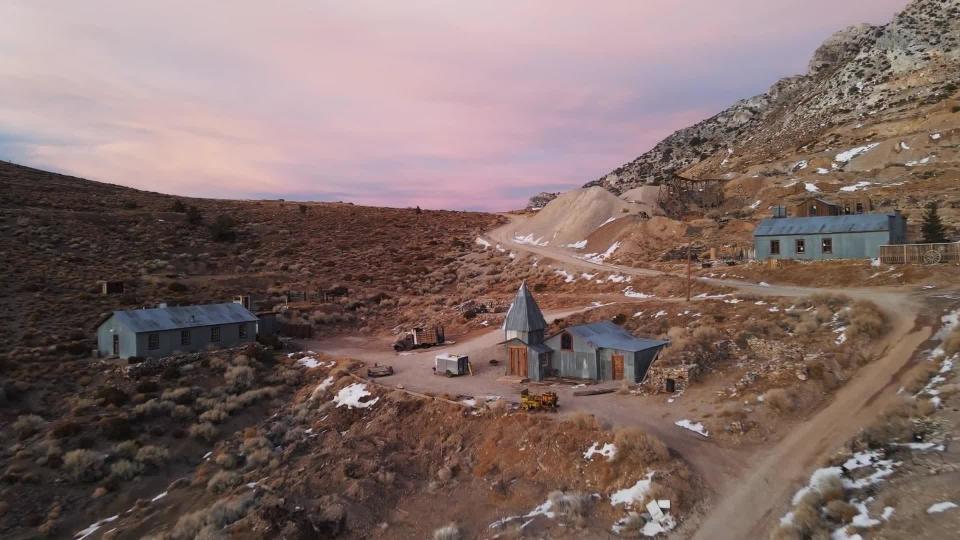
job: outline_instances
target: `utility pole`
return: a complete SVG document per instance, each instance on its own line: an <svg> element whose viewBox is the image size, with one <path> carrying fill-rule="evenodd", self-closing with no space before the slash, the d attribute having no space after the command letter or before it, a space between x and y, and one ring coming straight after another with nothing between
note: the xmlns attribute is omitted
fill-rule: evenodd
<svg viewBox="0 0 960 540"><path fill-rule="evenodd" d="M688 243L687 250L687 272L686 301L689 302L691 295L691 247L692 247L691 243Z"/></svg>

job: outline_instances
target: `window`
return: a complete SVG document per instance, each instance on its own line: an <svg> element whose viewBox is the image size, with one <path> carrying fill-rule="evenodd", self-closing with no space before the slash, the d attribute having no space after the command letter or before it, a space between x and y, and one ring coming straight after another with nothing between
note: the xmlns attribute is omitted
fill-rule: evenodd
<svg viewBox="0 0 960 540"><path fill-rule="evenodd" d="M857 202L856 205L856 213L859 214L863 214L864 212L864 206L862 202Z"/></svg>
<svg viewBox="0 0 960 540"><path fill-rule="evenodd" d="M148 350L158 350L160 346L160 337L158 333L152 333L148 335Z"/></svg>
<svg viewBox="0 0 960 540"><path fill-rule="evenodd" d="M245 324L242 324L238 325L238 335L240 339L244 339L247 337L247 333Z"/></svg>
<svg viewBox="0 0 960 540"><path fill-rule="evenodd" d="M851 213L851 208L849 204L845 204L844 207L843 211L844 215L850 215Z"/></svg>
<svg viewBox="0 0 960 540"><path fill-rule="evenodd" d="M780 253L780 241L778 240L771 240L770 243L770 254L773 255L779 255Z"/></svg>
<svg viewBox="0 0 960 540"><path fill-rule="evenodd" d="M564 332L561 336L561 350L572 350L573 347L572 342L572 337L570 333Z"/></svg>
<svg viewBox="0 0 960 540"><path fill-rule="evenodd" d="M191 337L190 330L181 330L180 335L180 345L191 345Z"/></svg>
<svg viewBox="0 0 960 540"><path fill-rule="evenodd" d="M809 216L814 216L818 215L817 212L817 206L814 204L810 206Z"/></svg>
<svg viewBox="0 0 960 540"><path fill-rule="evenodd" d="M827 254L832 254L832 238L822 238L822 253Z"/></svg>
<svg viewBox="0 0 960 540"><path fill-rule="evenodd" d="M797 239L799 240L796 240L796 252L797 254L801 254L805 253L805 240L801 239Z"/></svg>
<svg viewBox="0 0 960 540"><path fill-rule="evenodd" d="M218 343L221 341L221 334L220 330L221 330L219 326L215 326L211 328L211 339L210 337L211 342Z"/></svg>

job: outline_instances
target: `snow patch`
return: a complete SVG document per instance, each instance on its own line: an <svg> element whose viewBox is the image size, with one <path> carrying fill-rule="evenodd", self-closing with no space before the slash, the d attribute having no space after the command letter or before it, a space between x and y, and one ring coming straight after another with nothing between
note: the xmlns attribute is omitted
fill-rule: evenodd
<svg viewBox="0 0 960 540"><path fill-rule="evenodd" d="M941 513L951 509L957 508L958 505L950 501L945 501L943 502L939 502L932 505L927 509L927 513L930 514Z"/></svg>
<svg viewBox="0 0 960 540"><path fill-rule="evenodd" d="M634 291L632 287L628 287L623 290L624 296L631 298L644 299L649 298L653 298L656 296L652 294L647 294L640 292Z"/></svg>
<svg viewBox="0 0 960 540"><path fill-rule="evenodd" d="M475 240L475 243L481 246L485 249L491 247L491 243L481 237L477 237Z"/></svg>
<svg viewBox="0 0 960 540"><path fill-rule="evenodd" d="M680 427L697 433L704 437L708 437L709 433L701 422L693 422L687 419L682 419L675 422L674 424Z"/></svg>
<svg viewBox="0 0 960 540"><path fill-rule="evenodd" d="M616 491L610 496L611 504L615 506L622 504L627 506L631 506L635 503L640 503L647 495L650 489L654 472L649 472L646 477L637 481L633 486Z"/></svg>
<svg viewBox="0 0 960 540"><path fill-rule="evenodd" d="M598 454L606 457L608 461L612 461L616 454L616 446L612 443L605 443L601 448L598 442L594 442L588 450L583 454L585 460L591 460L593 456Z"/></svg>
<svg viewBox="0 0 960 540"><path fill-rule="evenodd" d="M846 163L858 156L868 152L880 145L877 143L871 143L864 146L854 148L840 153L835 156L835 161L841 163Z"/></svg>
<svg viewBox="0 0 960 540"><path fill-rule="evenodd" d="M585 248L588 242L587 240L582 240L580 241L568 244L567 243L564 247L577 249L581 249Z"/></svg>
<svg viewBox="0 0 960 540"><path fill-rule="evenodd" d="M865 189L874 183L867 181L860 181L855 184L850 186L845 186L840 188L840 191L849 192L853 192Z"/></svg>
<svg viewBox="0 0 960 540"><path fill-rule="evenodd" d="M378 397L365 401L361 401L362 399L372 395L367 389L365 384L361 383L354 383L341 389L333 399L337 408L345 405L350 409L361 409L368 408L374 405L380 399Z"/></svg>
<svg viewBox="0 0 960 540"><path fill-rule="evenodd" d="M545 241L542 237L536 238L535 239L533 233L523 236L515 233L514 235L513 242L517 244L526 245L540 246L541 247L549 245L549 241Z"/></svg>

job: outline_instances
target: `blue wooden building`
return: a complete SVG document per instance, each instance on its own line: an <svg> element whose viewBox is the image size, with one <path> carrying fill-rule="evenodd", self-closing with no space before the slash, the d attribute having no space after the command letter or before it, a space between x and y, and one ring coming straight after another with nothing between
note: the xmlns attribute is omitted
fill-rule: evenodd
<svg viewBox="0 0 960 540"><path fill-rule="evenodd" d="M98 349L101 356L134 357L161 357L179 353L202 351L213 348L226 348L256 341L258 318L239 303L218 304L168 307L117 311L99 325L97 332Z"/></svg>
<svg viewBox="0 0 960 540"><path fill-rule="evenodd" d="M776 259L817 260L875 258L879 256L880 246L906 243L906 220L900 212L889 213L878 213L851 215L807 217L776 217L761 221L754 230L754 242L757 260Z"/></svg>

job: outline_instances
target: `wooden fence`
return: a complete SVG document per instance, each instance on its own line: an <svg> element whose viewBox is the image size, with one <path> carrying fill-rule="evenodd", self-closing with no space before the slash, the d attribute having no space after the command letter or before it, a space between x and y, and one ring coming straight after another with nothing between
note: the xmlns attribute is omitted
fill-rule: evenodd
<svg viewBox="0 0 960 540"><path fill-rule="evenodd" d="M920 244L886 245L880 246L880 261L884 264L939 264L946 263L955 264L960 263L960 243L946 243L944 244Z"/></svg>

